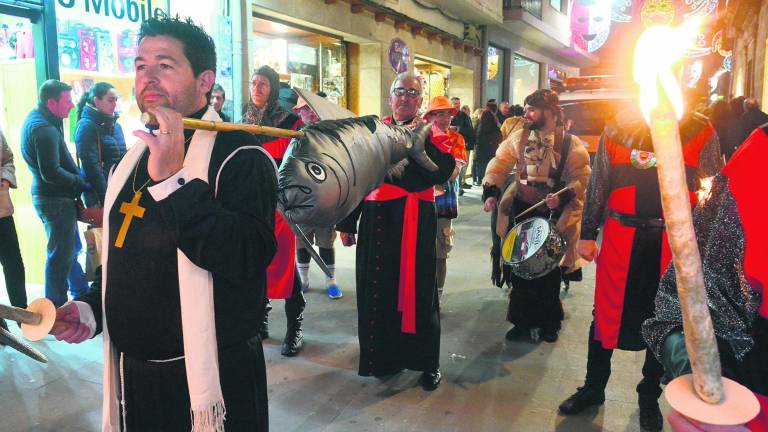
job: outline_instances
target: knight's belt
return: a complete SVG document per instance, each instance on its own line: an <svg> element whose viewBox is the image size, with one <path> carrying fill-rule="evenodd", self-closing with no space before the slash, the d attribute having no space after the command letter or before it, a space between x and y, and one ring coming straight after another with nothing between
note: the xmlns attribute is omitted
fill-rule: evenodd
<svg viewBox="0 0 768 432"><path fill-rule="evenodd" d="M664 219L623 214L613 210L609 210L609 216L618 220L623 225L636 228L645 229L665 229L665 223Z"/></svg>

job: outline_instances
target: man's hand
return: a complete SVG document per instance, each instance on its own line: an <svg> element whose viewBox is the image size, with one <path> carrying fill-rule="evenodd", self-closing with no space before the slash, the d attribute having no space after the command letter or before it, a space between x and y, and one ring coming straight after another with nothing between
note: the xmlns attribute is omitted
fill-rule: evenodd
<svg viewBox="0 0 768 432"><path fill-rule="evenodd" d="M483 210L486 212L491 212L496 208L497 202L497 198L493 197L489 197L484 203L483 206Z"/></svg>
<svg viewBox="0 0 768 432"><path fill-rule="evenodd" d="M356 238L355 234L351 233L340 232L340 238L342 242L343 246L347 247L352 246L356 244Z"/></svg>
<svg viewBox="0 0 768 432"><path fill-rule="evenodd" d="M73 302L69 302L57 309L56 323L52 332L57 340L64 341L68 343L80 343L89 338L91 332L90 328L81 321L78 306Z"/></svg>
<svg viewBox="0 0 768 432"><path fill-rule="evenodd" d="M559 207L560 203L560 201L559 196L556 196L550 193L545 198L545 202L546 206L550 209L555 209Z"/></svg>
<svg viewBox="0 0 768 432"><path fill-rule="evenodd" d="M141 131L134 131L134 135L148 144L150 154L148 162L148 171L152 180L161 181L175 174L182 169L185 155L185 143L183 122L181 114L169 108L163 107L154 107L147 110L156 117L159 127L156 135Z"/></svg>
<svg viewBox="0 0 768 432"><path fill-rule="evenodd" d="M405 126L414 128L418 127L424 124L426 124L426 122L422 117L418 116L417 116L407 125Z"/></svg>
<svg viewBox="0 0 768 432"><path fill-rule="evenodd" d="M0 190L7 190L9 189L11 185L9 181L7 179L4 179L0 180Z"/></svg>
<svg viewBox="0 0 768 432"><path fill-rule="evenodd" d="M706 424L688 418L673 409L672 409L668 415L667 420L674 432L747 432L750 430L743 425L727 426Z"/></svg>
<svg viewBox="0 0 768 432"><path fill-rule="evenodd" d="M577 251L580 256L586 260L590 262L596 259L599 253L599 249L595 240L579 240L577 246Z"/></svg>

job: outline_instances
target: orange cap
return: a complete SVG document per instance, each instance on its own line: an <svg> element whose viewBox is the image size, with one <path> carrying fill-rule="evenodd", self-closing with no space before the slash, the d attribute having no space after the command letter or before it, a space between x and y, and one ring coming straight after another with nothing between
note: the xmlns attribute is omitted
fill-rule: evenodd
<svg viewBox="0 0 768 432"><path fill-rule="evenodd" d="M448 97L446 96L436 96L430 100L428 105L426 111L423 116L426 118L431 112L445 110L451 110L451 115L457 115L457 109L453 107Z"/></svg>

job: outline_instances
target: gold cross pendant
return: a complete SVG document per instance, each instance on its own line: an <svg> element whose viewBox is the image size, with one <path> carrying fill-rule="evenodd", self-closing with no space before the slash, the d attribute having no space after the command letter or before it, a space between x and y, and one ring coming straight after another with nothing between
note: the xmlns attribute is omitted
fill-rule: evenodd
<svg viewBox="0 0 768 432"><path fill-rule="evenodd" d="M126 202L122 203L119 212L125 215L125 216L115 242L115 247L122 248L129 227L133 217L143 218L145 208L138 205L142 195L142 192L136 192L130 203Z"/></svg>

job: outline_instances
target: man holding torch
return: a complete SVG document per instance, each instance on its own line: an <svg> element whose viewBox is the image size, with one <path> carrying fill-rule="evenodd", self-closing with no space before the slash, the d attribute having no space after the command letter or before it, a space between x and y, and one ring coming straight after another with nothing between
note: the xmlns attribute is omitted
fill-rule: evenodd
<svg viewBox="0 0 768 432"><path fill-rule="evenodd" d="M694 211L693 217L696 236L703 261L704 282L724 376L739 382L757 394L762 408L761 414L746 426L752 430L763 431L768 429L768 392L768 305L764 294L768 281L765 265L768 260L768 234L762 220L768 210L764 200L756 189L755 177L764 167L764 162L768 156L768 123L752 133L713 182L710 194ZM682 333L682 316L674 268L670 268L663 277L655 301L655 316L645 321L642 331L649 348L661 361L668 375L675 377L692 372ZM675 414L669 420L677 430L708 430L701 423L696 428L682 416Z"/></svg>

